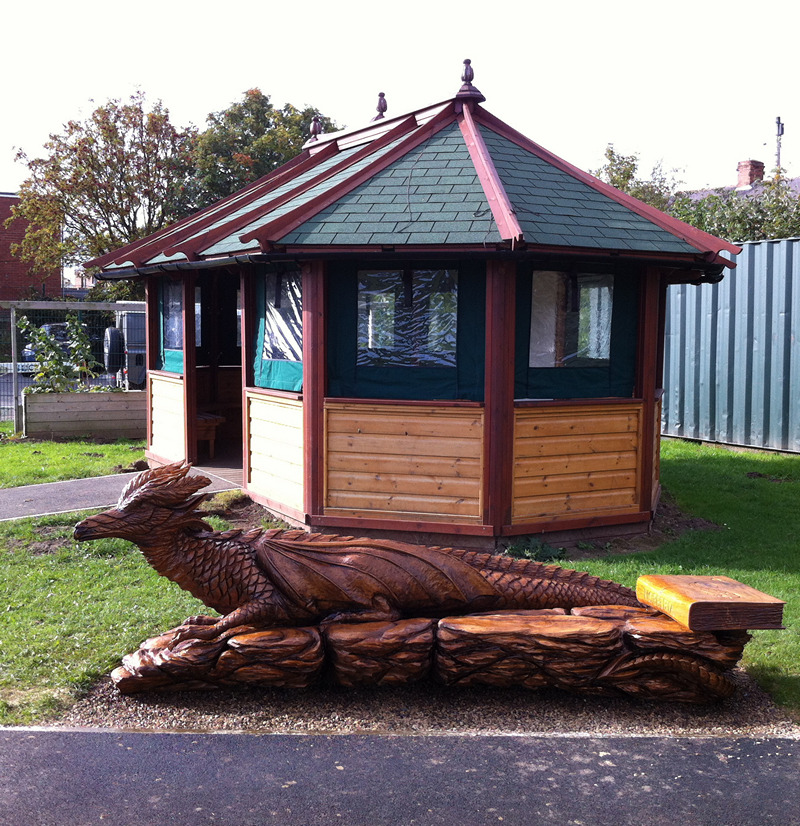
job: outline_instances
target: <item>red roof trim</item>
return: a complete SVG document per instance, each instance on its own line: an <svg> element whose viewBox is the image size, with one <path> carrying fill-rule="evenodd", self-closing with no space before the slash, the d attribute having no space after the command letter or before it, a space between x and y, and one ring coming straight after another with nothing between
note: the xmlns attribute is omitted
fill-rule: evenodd
<svg viewBox="0 0 800 826"><path fill-rule="evenodd" d="M504 188L482 136L474 121L469 103L465 103L459 121L459 125L471 158L501 236L505 240L510 240L513 248L524 240L522 230L517 220L514 208Z"/></svg>
<svg viewBox="0 0 800 826"><path fill-rule="evenodd" d="M664 213L622 192L567 162L515 130L487 111L479 108L476 117L477 121L536 155L546 162L586 184L602 194L643 217L704 253L712 253L712 262L735 268L735 263L717 254L722 250L734 254L741 253L741 248L722 239L702 231Z"/></svg>
<svg viewBox="0 0 800 826"><path fill-rule="evenodd" d="M244 244L256 239L264 252L271 244L278 241L306 221L363 183L455 120L455 114L453 108L448 107L424 125L417 128L389 152L364 167L356 174L316 197L257 229L242 235L239 240Z"/></svg>
<svg viewBox="0 0 800 826"><path fill-rule="evenodd" d="M110 264L123 264L131 260L135 251L146 248L148 252L146 257L139 255L135 256L140 261L133 266L140 266L153 250L161 250L162 243L167 243L170 238L186 230L190 233L195 231L198 226L209 217L214 221L237 208L256 190L260 193L266 184L272 183L273 187L266 188L266 192L280 184L277 180L307 161L312 165L320 160L320 153L311 154L306 149L289 161L240 190L150 235L104 254L84 263L85 267L104 267Z"/></svg>
<svg viewBox="0 0 800 826"><path fill-rule="evenodd" d="M266 204L262 204L237 217L236 219L201 235L187 240L186 244L176 243L163 252L168 256L182 251L187 257L198 254L201 250L210 248L219 241L246 227L263 215L267 215L282 205L353 165L418 127L414 117L407 117L395 125L392 129L343 160ZM326 151L337 144L328 144L316 157L322 156L329 157L331 153Z"/></svg>
<svg viewBox="0 0 800 826"><path fill-rule="evenodd" d="M179 246L185 241L215 223L285 183L284 179L286 170L284 165L243 190L238 191L223 202L216 202L217 209L194 215L197 220L186 223L177 231L168 235L153 239L136 251L138 261L133 262L138 267L154 254L163 254L168 256L180 251ZM336 144L330 144L321 152L310 155L306 152L299 163L294 164L292 170L294 175L298 175L337 154Z"/></svg>

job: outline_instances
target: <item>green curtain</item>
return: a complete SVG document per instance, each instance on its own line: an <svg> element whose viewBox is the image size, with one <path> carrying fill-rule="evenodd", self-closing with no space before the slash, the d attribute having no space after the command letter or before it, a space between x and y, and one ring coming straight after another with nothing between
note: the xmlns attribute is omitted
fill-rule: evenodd
<svg viewBox="0 0 800 826"><path fill-rule="evenodd" d="M254 383L257 387L301 393L303 385L303 366L301 361L265 357L266 343L268 339L267 320L267 270L262 270L256 277L256 323L255 351L253 358Z"/></svg>
<svg viewBox="0 0 800 826"><path fill-rule="evenodd" d="M176 304L175 300L178 290L183 290L183 285L179 281L172 282L162 278L159 283L159 351L157 363L157 369L178 374L184 374L184 356L182 346L179 350L174 335L166 335L167 323L182 325L180 314L182 310L182 299Z"/></svg>

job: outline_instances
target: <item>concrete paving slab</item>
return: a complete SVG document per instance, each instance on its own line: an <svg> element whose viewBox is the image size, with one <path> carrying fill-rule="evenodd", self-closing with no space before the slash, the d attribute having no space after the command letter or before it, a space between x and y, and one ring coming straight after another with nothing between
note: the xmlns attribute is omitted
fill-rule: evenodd
<svg viewBox="0 0 800 826"><path fill-rule="evenodd" d="M56 482L12 488L0 489L0 521L99 508L110 507L116 503L125 486L132 480L134 474L122 473L114 475ZM204 468L192 468L192 475L201 474L209 477L213 482L203 492L215 492L234 489L238 486Z"/></svg>
<svg viewBox="0 0 800 826"><path fill-rule="evenodd" d="M110 826L202 826L209 823L242 826L328 826L339 823L349 826L459 826L555 824L559 826L739 826L800 824L798 789L800 742L792 739L611 737L311 736L278 735L90 732L0 729L0 825L5 826L81 826L101 823Z"/></svg>

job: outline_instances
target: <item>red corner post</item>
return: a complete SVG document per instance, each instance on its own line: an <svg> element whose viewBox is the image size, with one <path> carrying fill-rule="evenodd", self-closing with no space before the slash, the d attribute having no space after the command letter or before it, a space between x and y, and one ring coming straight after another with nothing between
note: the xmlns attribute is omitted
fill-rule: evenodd
<svg viewBox="0 0 800 826"><path fill-rule="evenodd" d="M516 266L512 261L487 261L487 279L484 449L483 490L483 523L492 526L494 535L499 535L503 527L511 523L514 433L514 386Z"/></svg>
<svg viewBox="0 0 800 826"><path fill-rule="evenodd" d="M183 279L183 313L182 317L183 329L183 378L185 421L185 458L192 463L197 463L197 420L196 344L195 327L195 296L196 274L192 272L187 272Z"/></svg>
<svg viewBox="0 0 800 826"><path fill-rule="evenodd" d="M660 420L659 411L663 363L664 310L666 302L666 282L658 268L648 267L642 284L639 319L639 357L637 382L639 394L643 400L643 413L641 451L641 494L640 509L653 511L657 505L660 489L659 472Z"/></svg>
<svg viewBox="0 0 800 826"><path fill-rule="evenodd" d="M311 516L322 514L324 502L324 403L326 383L326 357L324 311L326 299L325 263L321 261L311 261L303 263L302 270L303 362L303 426L304 448L304 507L306 522Z"/></svg>

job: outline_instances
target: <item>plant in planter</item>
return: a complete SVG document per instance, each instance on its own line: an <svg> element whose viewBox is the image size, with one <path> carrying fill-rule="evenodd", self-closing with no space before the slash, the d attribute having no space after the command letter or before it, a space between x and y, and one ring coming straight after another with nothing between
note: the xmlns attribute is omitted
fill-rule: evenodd
<svg viewBox="0 0 800 826"><path fill-rule="evenodd" d="M30 393L84 391L90 390L89 380L100 374L97 370L100 366L93 357L90 339L85 329L75 315L68 314L64 325L46 325L38 328L23 316L17 324L29 342L29 348L37 360L38 368L33 378L33 384L24 391ZM58 336L51 328L58 326Z"/></svg>

